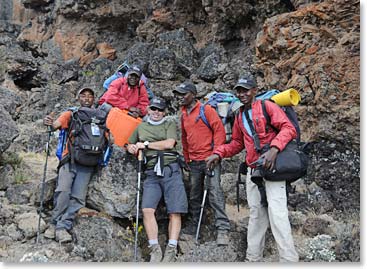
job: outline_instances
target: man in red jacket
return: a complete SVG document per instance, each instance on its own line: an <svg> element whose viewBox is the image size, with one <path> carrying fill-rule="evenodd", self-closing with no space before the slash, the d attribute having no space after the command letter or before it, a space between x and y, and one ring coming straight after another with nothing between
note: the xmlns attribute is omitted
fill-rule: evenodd
<svg viewBox="0 0 367 269"><path fill-rule="evenodd" d="M133 65L127 72L128 76L119 78L113 81L110 85L108 89L104 94L99 101L99 105L106 103L112 106L112 107L116 107L122 110L129 110L132 116L137 117L142 117L146 115L149 102L148 94L144 82L140 78L142 73L139 67Z"/></svg>
<svg viewBox="0 0 367 269"><path fill-rule="evenodd" d="M205 105L205 115L212 129L209 129L202 120L198 120L199 112L201 104L196 98L197 91L195 85L189 82L181 84L173 91L182 107L182 116L181 121L183 154L186 162L190 170L190 179L191 185L189 206L192 217L192 223L183 230L184 233L191 234L195 234L199 220L201 204L203 195L204 180L207 170L205 161L219 145L224 144L226 139L224 127L219 117L214 109L211 106ZM219 162L210 170L215 174L204 183L208 185L208 193L210 205L214 211L215 217L215 223L217 231L217 245L228 245L228 232L230 228L230 224L225 211L225 197L220 182L221 166Z"/></svg>
<svg viewBox="0 0 367 269"><path fill-rule="evenodd" d="M223 158L227 157L231 157L245 149L246 149L246 163L250 168L255 168L255 165L250 165L263 156L263 167L270 170L273 169L278 152L282 151L291 140L296 138L296 131L286 115L278 105L269 101L264 103L271 120L271 125L280 131L277 132L271 128L266 129L266 120L263 114L261 100L256 100L257 87L255 82L252 78L239 79L235 89L238 97L243 104L239 114L236 117L232 132L232 141L228 144L223 145L216 148L211 156L206 159L208 168L213 166ZM268 207L262 206L259 191L248 175L246 179L246 185L247 201L250 208L250 214L247 235L247 246L246 260L255 262L262 261L265 242L265 235L270 223L271 229L277 244L281 262L297 262L299 258L294 246L288 215L286 189L285 181L280 181L276 182L268 181L264 181L267 197ZM257 133L261 148L268 144L271 148L265 153L261 154L255 148L254 137L249 124L252 124L256 133ZM247 112L250 120L248 122L245 114Z"/></svg>

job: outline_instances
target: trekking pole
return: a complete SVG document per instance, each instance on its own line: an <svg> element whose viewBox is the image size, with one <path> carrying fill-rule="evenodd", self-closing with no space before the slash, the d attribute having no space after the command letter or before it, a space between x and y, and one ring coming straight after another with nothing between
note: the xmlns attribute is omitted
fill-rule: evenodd
<svg viewBox="0 0 367 269"><path fill-rule="evenodd" d="M140 185L142 168L143 158L143 152L144 151L140 150L138 152L138 174L137 191L136 210L136 214L135 231L135 235L134 258L135 263L137 260L137 248L138 234L139 212L139 208L140 190Z"/></svg>
<svg viewBox="0 0 367 269"><path fill-rule="evenodd" d="M213 175L213 171L209 169L207 169L204 181L204 188L203 199L201 205L201 209L198 224L196 232L196 238L195 236L196 242L198 245L198 240L200 229L202 218L206 198L208 189L209 187L208 180L209 182L209 177L212 177Z"/></svg>
<svg viewBox="0 0 367 269"><path fill-rule="evenodd" d="M47 129L48 137L46 145L46 158L44 168L42 183L41 189L40 202L40 206L38 210L39 217L38 221L37 236L36 241L37 245L39 243L40 231L41 216L43 209L45 183L47 170L47 166L49 153L49 145L52 131L51 126L48 126Z"/></svg>

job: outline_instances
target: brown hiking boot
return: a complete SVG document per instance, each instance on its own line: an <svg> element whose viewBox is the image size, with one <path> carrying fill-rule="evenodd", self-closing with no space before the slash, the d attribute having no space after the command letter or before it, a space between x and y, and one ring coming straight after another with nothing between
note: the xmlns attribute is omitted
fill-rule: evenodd
<svg viewBox="0 0 367 269"><path fill-rule="evenodd" d="M224 230L218 230L217 239L217 245L220 246L224 246L228 245L229 241L229 238L228 231Z"/></svg>
<svg viewBox="0 0 367 269"><path fill-rule="evenodd" d="M44 236L45 237L50 239L54 239L55 237L55 230L56 228L54 224L50 224L47 230L45 231Z"/></svg>
<svg viewBox="0 0 367 269"><path fill-rule="evenodd" d="M161 248L159 244L155 244L151 246L149 246L150 250L150 262L161 262L162 258L162 252Z"/></svg>
<svg viewBox="0 0 367 269"><path fill-rule="evenodd" d="M163 262L175 262L176 258L177 251L177 247L175 246L167 245L167 246L165 250L164 257L162 261Z"/></svg>
<svg viewBox="0 0 367 269"><path fill-rule="evenodd" d="M64 243L71 242L72 240L72 236L68 233L66 229L58 229L57 231L56 229L55 235L55 239L57 242Z"/></svg>

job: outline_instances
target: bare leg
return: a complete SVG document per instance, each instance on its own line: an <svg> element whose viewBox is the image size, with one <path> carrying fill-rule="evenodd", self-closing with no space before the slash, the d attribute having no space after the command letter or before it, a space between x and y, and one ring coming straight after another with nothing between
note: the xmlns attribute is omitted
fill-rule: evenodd
<svg viewBox="0 0 367 269"><path fill-rule="evenodd" d="M169 214L169 216L170 219L168 228L169 234L169 239L178 240L179 235L181 228L181 214L179 213L173 213Z"/></svg>
<svg viewBox="0 0 367 269"><path fill-rule="evenodd" d="M143 220L145 229L149 240L158 239L158 227L157 222L155 216L155 209L151 208L144 208L143 210L142 208L143 214Z"/></svg>

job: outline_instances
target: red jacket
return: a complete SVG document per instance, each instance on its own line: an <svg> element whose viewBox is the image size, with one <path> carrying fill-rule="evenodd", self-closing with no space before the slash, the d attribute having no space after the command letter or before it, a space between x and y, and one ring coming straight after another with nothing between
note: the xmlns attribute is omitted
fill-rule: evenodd
<svg viewBox="0 0 367 269"><path fill-rule="evenodd" d="M201 104L198 100L194 107L188 115L187 110L184 106L182 109L181 125L182 129L182 140L183 152L186 162L193 160L197 161L204 160L213 153L213 148L216 149L220 145L225 144L225 130L220 118L212 107L208 105L205 106L205 115L212 129L211 131L200 118L197 122L196 120L199 114ZM213 141L215 145L211 145Z"/></svg>
<svg viewBox="0 0 367 269"><path fill-rule="evenodd" d="M127 78L122 77L113 81L110 85L108 89L104 94L99 101L100 105L106 102L114 107L116 107L122 110L126 109L127 111L131 107L136 107L141 110L143 117L147 113L146 109L149 104L149 100L147 91L144 82L139 81L139 85L132 88L127 84Z"/></svg>
<svg viewBox="0 0 367 269"><path fill-rule="evenodd" d="M260 141L260 146L262 147L266 144L277 147L281 152L291 140L296 138L297 133L293 125L288 118L283 110L278 107L279 106L270 101L264 102L271 121L271 125L275 127L280 132L276 133L274 129L269 126L267 133L266 130L266 119L264 116L262 109L261 101L259 100L252 103L252 120ZM247 132L243 124L242 114L243 110L242 108L236 117L232 131L232 139L230 143L218 147L213 153L218 155L222 158L231 157L240 152L246 147L246 163L249 164L255 161L259 158L260 154L256 152L253 139ZM255 165L251 166L255 168Z"/></svg>

